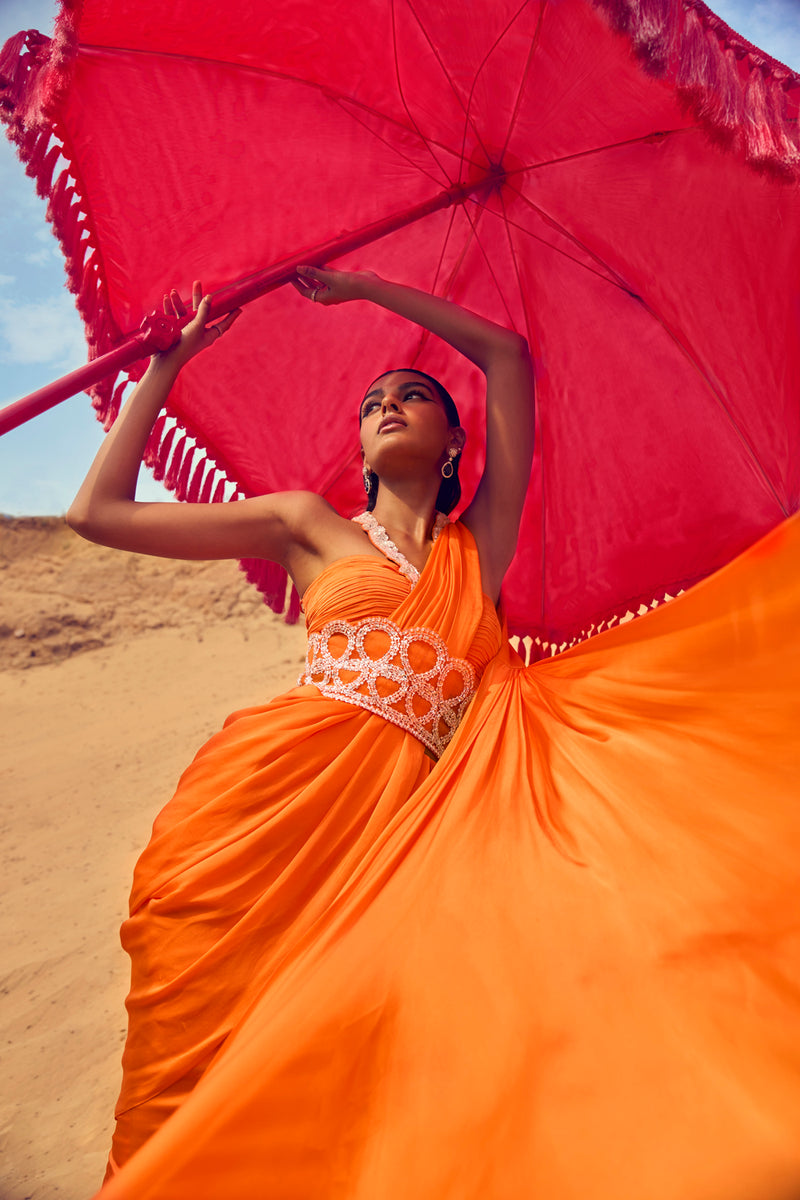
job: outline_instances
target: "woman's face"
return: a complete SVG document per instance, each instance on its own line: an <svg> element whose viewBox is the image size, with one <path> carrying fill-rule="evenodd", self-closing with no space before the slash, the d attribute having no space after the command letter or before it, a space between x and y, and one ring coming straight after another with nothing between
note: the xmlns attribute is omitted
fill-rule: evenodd
<svg viewBox="0 0 800 1200"><path fill-rule="evenodd" d="M395 371L380 377L372 385L362 401L359 414L362 449L369 468L380 476L383 468L412 463L438 465L450 442L452 433L444 406L433 384L413 371Z"/></svg>

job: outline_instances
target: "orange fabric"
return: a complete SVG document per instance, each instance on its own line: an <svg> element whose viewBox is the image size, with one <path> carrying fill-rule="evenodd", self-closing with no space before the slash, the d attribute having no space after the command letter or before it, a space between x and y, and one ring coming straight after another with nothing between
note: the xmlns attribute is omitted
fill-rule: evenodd
<svg viewBox="0 0 800 1200"><path fill-rule="evenodd" d="M129 1031L123 1059L124 1076L112 1154L119 1165L159 1127L197 1081L255 993L291 951L291 946L322 916L369 847L432 769L421 742L379 717L339 701L322 698L315 687L299 687L264 706L233 713L222 730L203 747L181 779L176 794L155 821L152 839L136 867L130 913L121 937L132 959L132 984L128 999ZM359 556L342 560L317 578L304 597L309 632L336 617L389 616L405 629L421 625L437 629L454 657L465 657L479 673L497 651L501 634L494 609L481 592L477 552L461 527L436 541L437 570L413 591L394 565L379 557Z"/></svg>
<svg viewBox="0 0 800 1200"><path fill-rule="evenodd" d="M102 1198L347 1198L351 1200L574 1200L785 1200L800 1191L800 745L800 519L793 518L712 577L664 607L526 669L505 645L492 658L457 735L435 768L410 736L372 716L299 689L263 708L236 715L189 768L140 865L125 940L148 964L135 970L123 1124L130 1147L153 1129L147 1097L214 1059L179 1109L108 1184ZM337 612L380 611L383 584L395 618L435 627L456 654L482 668L499 638L493 612L481 596L474 544L457 525L437 543L418 587L401 601L393 568L363 558L327 572L307 598L310 625Z"/></svg>

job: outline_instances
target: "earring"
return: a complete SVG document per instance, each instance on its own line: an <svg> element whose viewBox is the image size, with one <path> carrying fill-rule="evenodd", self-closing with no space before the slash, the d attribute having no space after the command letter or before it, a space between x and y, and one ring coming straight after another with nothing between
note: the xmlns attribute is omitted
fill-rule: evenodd
<svg viewBox="0 0 800 1200"><path fill-rule="evenodd" d="M362 473L365 491L368 497L371 490L372 483L371 482L371 473L365 463Z"/></svg>
<svg viewBox="0 0 800 1200"><path fill-rule="evenodd" d="M455 467L454 461L458 456L458 450L452 447L448 450L448 460L441 466L441 475L443 479L450 479L454 475Z"/></svg>

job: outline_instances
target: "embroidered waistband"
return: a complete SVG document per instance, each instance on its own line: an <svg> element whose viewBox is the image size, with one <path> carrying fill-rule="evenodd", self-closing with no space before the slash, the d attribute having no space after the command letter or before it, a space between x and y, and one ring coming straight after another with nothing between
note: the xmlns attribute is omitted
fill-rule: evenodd
<svg viewBox="0 0 800 1200"><path fill-rule="evenodd" d="M305 669L298 684L313 684L327 697L346 701L381 716L415 736L438 759L451 739L476 688L475 671L468 661L451 658L445 642L434 632L425 628L403 629L390 620L376 617L354 624L341 620L331 621L309 637Z"/></svg>

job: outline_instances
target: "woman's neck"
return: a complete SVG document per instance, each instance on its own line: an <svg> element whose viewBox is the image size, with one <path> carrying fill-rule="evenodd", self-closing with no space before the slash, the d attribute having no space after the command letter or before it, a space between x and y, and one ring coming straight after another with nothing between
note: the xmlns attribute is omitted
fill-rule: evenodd
<svg viewBox="0 0 800 1200"><path fill-rule="evenodd" d="M430 539L435 516L435 501L439 489L428 484L406 484L399 488L381 480L377 499L373 514L378 522L397 540L398 536L422 548Z"/></svg>

